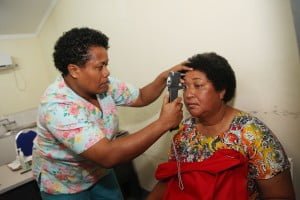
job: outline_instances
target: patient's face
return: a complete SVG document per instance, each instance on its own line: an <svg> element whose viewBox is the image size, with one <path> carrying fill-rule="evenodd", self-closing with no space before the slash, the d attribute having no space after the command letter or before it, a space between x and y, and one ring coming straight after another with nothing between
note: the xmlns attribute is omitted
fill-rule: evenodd
<svg viewBox="0 0 300 200"><path fill-rule="evenodd" d="M185 105L190 114L194 117L204 117L213 113L220 108L220 104L222 104L222 95L220 91L216 91L211 81L207 78L205 73L195 70L193 71L187 72L184 78L185 83L185 87L183 95Z"/></svg>

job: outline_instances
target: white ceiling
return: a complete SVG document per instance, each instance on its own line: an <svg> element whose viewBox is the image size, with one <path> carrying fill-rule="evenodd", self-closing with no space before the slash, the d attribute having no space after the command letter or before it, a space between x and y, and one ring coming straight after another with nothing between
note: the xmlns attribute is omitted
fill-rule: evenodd
<svg viewBox="0 0 300 200"><path fill-rule="evenodd" d="M0 0L0 35L34 35L38 33L41 27L50 13L53 7L55 6L56 0Z"/></svg>
<svg viewBox="0 0 300 200"><path fill-rule="evenodd" d="M33 36L38 34L44 23L51 12L55 5L57 0L0 0L0 39L12 38L19 37ZM291 0L292 9L294 18L295 28L297 33L298 39L298 45L300 50L300 0Z"/></svg>

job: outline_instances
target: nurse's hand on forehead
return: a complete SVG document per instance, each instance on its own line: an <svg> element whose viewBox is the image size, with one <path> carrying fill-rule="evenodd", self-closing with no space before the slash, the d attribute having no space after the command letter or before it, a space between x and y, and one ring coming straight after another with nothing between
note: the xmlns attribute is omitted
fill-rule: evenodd
<svg viewBox="0 0 300 200"><path fill-rule="evenodd" d="M189 62L188 61L184 61L180 63L171 68L168 73L170 73L172 71L176 72L180 72L181 73L181 77L180 81L183 85L184 87L184 77L186 73L186 72L191 71L194 69L187 66L185 65Z"/></svg>
<svg viewBox="0 0 300 200"><path fill-rule="evenodd" d="M183 61L185 62L182 62L165 71L166 75L167 75L166 78L171 71L176 72L180 72L183 76L187 71L191 71L194 69L192 68L191 68L185 65L186 62L187 64L187 61Z"/></svg>
<svg viewBox="0 0 300 200"><path fill-rule="evenodd" d="M182 73L183 74L184 74L189 71L191 71L194 69L190 67L189 68L186 64L188 63L188 61L184 61L180 63L171 68L171 70L174 69L173 71L177 71Z"/></svg>

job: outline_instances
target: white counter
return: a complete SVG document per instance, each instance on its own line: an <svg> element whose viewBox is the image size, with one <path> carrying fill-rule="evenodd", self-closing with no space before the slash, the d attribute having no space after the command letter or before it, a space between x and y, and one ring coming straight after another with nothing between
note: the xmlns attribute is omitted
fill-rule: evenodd
<svg viewBox="0 0 300 200"><path fill-rule="evenodd" d="M32 173L32 171L27 172L23 174L21 174L19 173L23 171L22 170L14 171L10 170L7 165L3 165L1 166L0 167L0 194L2 194L17 187L34 180Z"/></svg>

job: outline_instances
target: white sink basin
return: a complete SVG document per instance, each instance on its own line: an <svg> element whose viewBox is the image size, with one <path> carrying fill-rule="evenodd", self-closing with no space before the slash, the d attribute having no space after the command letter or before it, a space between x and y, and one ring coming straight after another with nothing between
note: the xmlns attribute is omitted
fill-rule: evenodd
<svg viewBox="0 0 300 200"><path fill-rule="evenodd" d="M0 137L6 133L8 131L2 126L0 126Z"/></svg>
<svg viewBox="0 0 300 200"><path fill-rule="evenodd" d="M1 154L0 152L0 165L8 164L9 163L16 159L16 154L15 135L7 135L7 133L5 133L5 134L1 136L0 141L0 148L2 152Z"/></svg>

